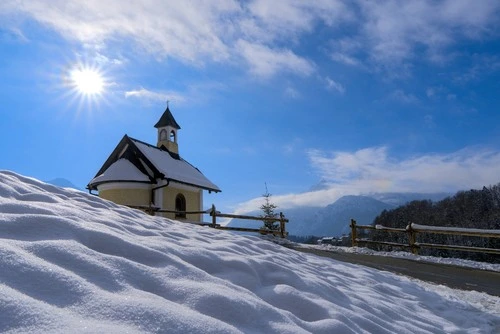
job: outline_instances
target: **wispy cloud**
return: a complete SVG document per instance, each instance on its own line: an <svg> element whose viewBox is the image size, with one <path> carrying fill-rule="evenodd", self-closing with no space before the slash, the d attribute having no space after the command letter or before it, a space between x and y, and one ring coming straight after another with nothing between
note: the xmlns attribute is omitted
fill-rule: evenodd
<svg viewBox="0 0 500 334"><path fill-rule="evenodd" d="M300 138L298 137L296 137L283 146L281 150L283 154L288 155L290 155L296 153L303 144L303 140Z"/></svg>
<svg viewBox="0 0 500 334"><path fill-rule="evenodd" d="M341 94L343 94L345 93L345 89L343 85L335 81L329 77L326 77L325 80L326 85L326 89L330 91L336 91Z"/></svg>
<svg viewBox="0 0 500 334"><path fill-rule="evenodd" d="M354 66L360 66L361 64L359 60L354 57L355 56L345 54L340 52L334 52L331 57L334 61L345 64L345 65Z"/></svg>
<svg viewBox="0 0 500 334"><path fill-rule="evenodd" d="M445 63L450 56L449 48L464 38L469 39L480 39L495 35L498 28L498 16L500 12L500 2L493 0L488 0L477 2L462 0L433 1L427 0L411 1L371 0L367 1L356 1L354 6L359 9L352 35L332 42L332 60L349 65L356 65L359 58L391 71L395 71L403 66L408 71L407 63L415 60L417 56L431 62Z"/></svg>
<svg viewBox="0 0 500 334"><path fill-rule="evenodd" d="M241 40L237 44L240 52L243 57L249 64L251 73L258 77L268 77L273 76L276 72L281 71L289 72L309 76L314 70L314 65L309 61L299 56L287 49L273 49L264 45L260 45Z"/></svg>
<svg viewBox="0 0 500 334"><path fill-rule="evenodd" d="M148 90L144 88L141 88L137 90L133 90L125 92L125 98L132 97L152 101L160 101L165 102L168 100L178 102L180 103L185 101L186 97L180 93L169 91L168 92L164 91L156 91Z"/></svg>
<svg viewBox="0 0 500 334"><path fill-rule="evenodd" d="M263 40L270 35L273 39L282 38L290 39L298 36L302 33L311 32L319 21L328 26L335 26L343 22L350 22L353 18L353 11L340 0L298 1L279 1L255 0L248 3L247 8L253 18L255 24L263 28L259 30L259 34L252 36Z"/></svg>
<svg viewBox="0 0 500 334"><path fill-rule="evenodd" d="M19 1L7 1L0 5L0 15L6 16L21 12L52 28L67 39L79 41L83 44L101 45L107 41L125 39L132 41L157 58L170 57L175 58L185 63L198 66L210 61L217 62L237 63L242 60L249 66L252 74L266 77L282 71L308 75L313 71L312 62L297 55L286 43L279 49L272 47L270 43L278 40L286 41L293 35L309 31L316 21L322 20L328 23L332 17L339 17L344 5L339 1L326 1L310 5L299 2L281 2L274 4L258 1L247 4L241 4L233 0L211 1L197 3L183 2L167 2L155 0L145 2L129 2L125 5L120 0L98 1L79 1L53 0L48 3L44 1ZM245 29L251 26L266 26L265 30L248 33ZM279 13L274 10L279 5Z"/></svg>
<svg viewBox="0 0 500 334"><path fill-rule="evenodd" d="M19 28L13 27L11 27L4 31L4 32L0 33L0 40L15 41L21 42L22 43L26 43L30 42L30 41Z"/></svg>
<svg viewBox="0 0 500 334"><path fill-rule="evenodd" d="M298 194L277 195L273 196L273 201L283 209L298 206L325 206L345 195L356 195L380 192L420 192L424 193L439 192L454 192L459 190L476 189L499 183L498 168L500 164L500 152L485 148L481 149L476 147L465 148L457 152L436 154L429 154L400 159L390 156L387 147L371 147L352 152L341 151L327 152L319 150L311 150L307 152L312 168L318 173L318 178L323 180L330 186L326 189ZM237 212L243 212L253 210L262 198L257 198L238 205Z"/></svg>
<svg viewBox="0 0 500 334"><path fill-rule="evenodd" d="M304 36L320 25L340 38L336 41L326 41L322 47L331 46L332 60L350 66L364 66L361 62L371 61L385 69L414 60L416 54L423 55L430 61L446 58L447 48L453 45L460 39L480 39L494 35L497 30L500 2L493 0L475 2L463 0L434 1L430 0L408 1L376 0L346 2L339 0L301 1L276 1L256 0L249 2L230 0L194 2L150 0L146 2L127 2L125 6L121 0L96 1L42 0L3 0L0 5L2 24L12 31L22 25L21 13L31 17L56 31L69 40L77 40L84 44L104 45L109 41L131 41L156 58L173 58L190 65L201 66L208 62L225 62L232 65L249 66L252 74L265 77L283 71L309 75L315 69L312 60L299 56L298 49ZM31 37L18 30L19 36ZM349 35L344 35L347 24L349 28ZM18 20L4 19L18 16Z"/></svg>
<svg viewBox="0 0 500 334"><path fill-rule="evenodd" d="M170 56L189 63L200 63L204 57L217 61L229 58L228 46L223 41L224 33L229 30L225 28L232 25L231 21L225 19L227 15L237 15L242 10L236 2L230 0L213 2L203 2L192 5L185 2L176 2L166 3L162 1L132 2L124 3L118 0L100 1L77 1L55 0L48 2L36 1L8 1L0 7L1 13L23 12L33 17L40 22L52 28L68 39L81 41L83 43L100 43L115 38L126 38L132 40L143 47L147 51L161 57Z"/></svg>
<svg viewBox="0 0 500 334"><path fill-rule="evenodd" d="M301 95L299 91L294 88L290 86L287 86L284 93L285 96L292 99L297 99L301 97Z"/></svg>
<svg viewBox="0 0 500 334"><path fill-rule="evenodd" d="M396 101L407 104L413 104L419 102L419 99L414 95L413 94L404 92L403 90L397 89L390 94L389 97L390 100Z"/></svg>

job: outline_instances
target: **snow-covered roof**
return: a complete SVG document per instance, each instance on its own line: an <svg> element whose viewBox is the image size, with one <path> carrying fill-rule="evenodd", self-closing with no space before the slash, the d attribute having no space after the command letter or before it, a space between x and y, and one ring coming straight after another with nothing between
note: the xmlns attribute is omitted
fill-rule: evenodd
<svg viewBox="0 0 500 334"><path fill-rule="evenodd" d="M96 177L90 181L90 184L95 184L95 185L108 182L119 181L142 182L150 183L150 178L144 174L138 169L127 159L121 158L112 164L101 174Z"/></svg>
<svg viewBox="0 0 500 334"><path fill-rule="evenodd" d="M97 189L96 185L108 182L125 181L155 183L154 180L163 179L217 192L221 191L218 187L207 178L196 168L177 154L168 151L165 147L160 148L132 138L125 135L112 153L93 179L88 184L88 189Z"/></svg>
<svg viewBox="0 0 500 334"><path fill-rule="evenodd" d="M196 168L180 157L176 158L167 151L132 138L129 138L144 155L165 177L167 179L201 187L209 190L220 191L218 187L207 178Z"/></svg>

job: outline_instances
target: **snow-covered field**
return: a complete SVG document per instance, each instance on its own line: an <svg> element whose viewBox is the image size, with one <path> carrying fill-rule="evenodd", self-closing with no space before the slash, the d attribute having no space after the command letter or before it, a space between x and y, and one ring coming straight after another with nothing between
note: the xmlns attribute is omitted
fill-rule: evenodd
<svg viewBox="0 0 500 334"><path fill-rule="evenodd" d="M500 298L476 292L459 291L416 281L384 272L293 251L255 236L244 236L152 217L81 192L59 188L9 172L0 172L0 332L77 333L308 333L500 333Z"/></svg>

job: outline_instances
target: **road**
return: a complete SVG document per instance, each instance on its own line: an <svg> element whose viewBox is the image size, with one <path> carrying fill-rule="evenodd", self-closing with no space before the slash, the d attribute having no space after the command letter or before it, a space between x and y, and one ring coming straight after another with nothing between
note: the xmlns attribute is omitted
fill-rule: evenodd
<svg viewBox="0 0 500 334"><path fill-rule="evenodd" d="M362 265L415 278L425 281L440 284L452 288L464 290L472 290L486 293L495 296L500 297L500 273L492 271L468 268L451 265L417 261L414 260L381 256L351 253L337 252L306 248L296 246L292 249L334 259L340 261Z"/></svg>

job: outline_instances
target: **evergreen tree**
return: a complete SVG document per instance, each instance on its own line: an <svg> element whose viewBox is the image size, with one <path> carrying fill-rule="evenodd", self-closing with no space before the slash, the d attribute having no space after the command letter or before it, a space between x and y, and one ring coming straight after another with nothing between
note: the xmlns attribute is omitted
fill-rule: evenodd
<svg viewBox="0 0 500 334"><path fill-rule="evenodd" d="M277 207L271 200L271 196L272 196L269 192L267 187L267 183L265 183L265 192L262 196L264 197L264 203L260 206L260 210L262 210L263 214L261 217L266 218L276 218L278 217L278 213L274 212ZM262 227L271 230L277 230L279 226L276 222L270 221L264 221L264 226Z"/></svg>
<svg viewBox="0 0 500 334"><path fill-rule="evenodd" d="M480 229L500 229L500 183L492 186L486 187L480 190L459 191L454 195L435 203L428 201L413 201L392 210L384 211L374 220L374 224L382 225L388 227L404 228L411 222L422 225ZM452 235L445 235L429 233L419 233L416 242L436 244L470 246L484 248L500 249L500 238L493 238ZM478 252L463 252L430 248L423 248L418 252L422 255L447 256L460 257L474 260L487 261L500 264L500 255L482 253ZM387 241L404 244L408 242L405 233L389 233L375 230L370 232L370 239L377 241ZM385 250L386 246L372 246L376 248Z"/></svg>

